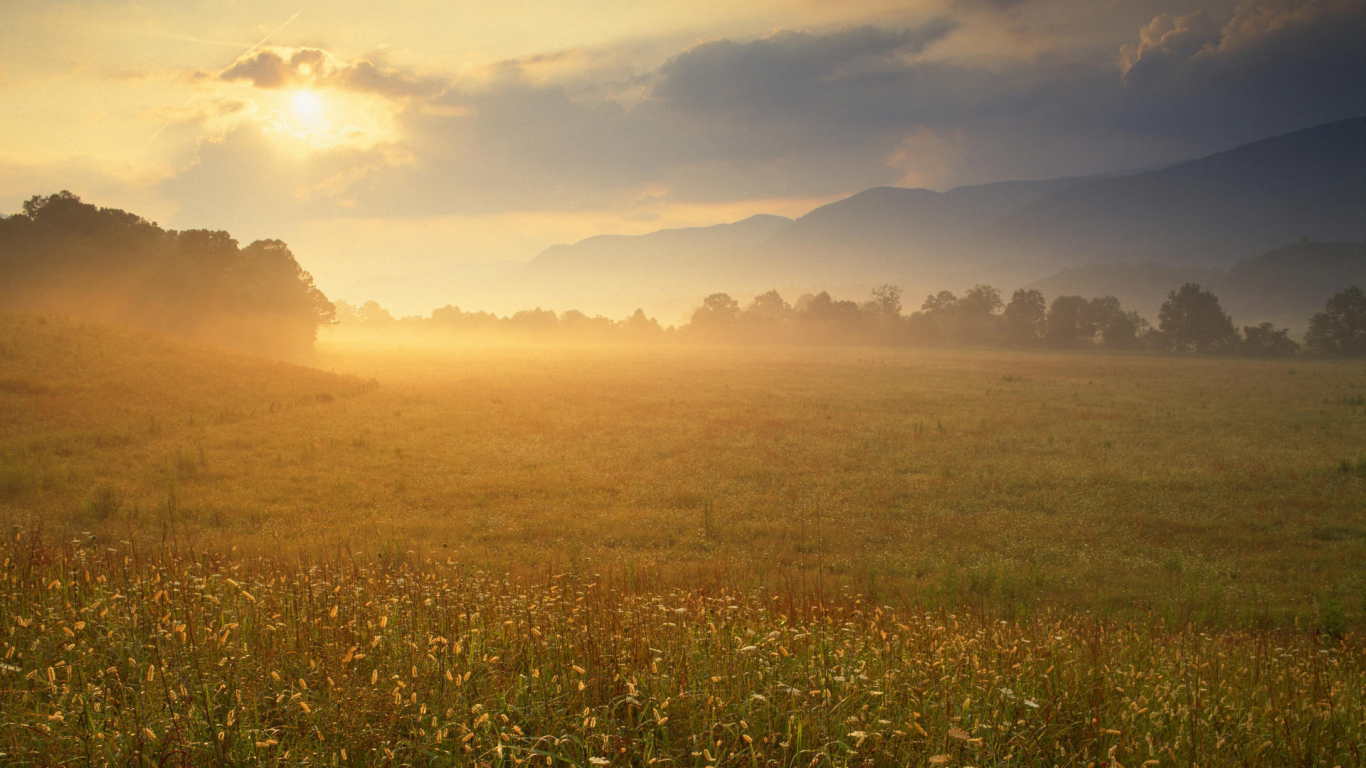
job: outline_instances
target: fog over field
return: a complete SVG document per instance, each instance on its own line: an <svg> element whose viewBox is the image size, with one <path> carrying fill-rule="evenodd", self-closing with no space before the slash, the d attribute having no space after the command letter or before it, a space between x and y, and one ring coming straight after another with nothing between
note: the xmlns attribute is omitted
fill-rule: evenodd
<svg viewBox="0 0 1366 768"><path fill-rule="evenodd" d="M1357 766L1366 762L1366 39L1363 0L1135 0L914 0L439 4L305 6L17 1L0 27L0 598L0 765L850 768L857 766Z"/></svg>

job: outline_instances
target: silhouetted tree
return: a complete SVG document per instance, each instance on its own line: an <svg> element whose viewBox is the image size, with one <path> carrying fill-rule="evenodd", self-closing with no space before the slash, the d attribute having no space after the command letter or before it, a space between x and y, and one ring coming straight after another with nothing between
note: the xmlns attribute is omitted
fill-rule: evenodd
<svg viewBox="0 0 1366 768"><path fill-rule="evenodd" d="M1143 345L1143 340L1150 329L1150 324L1135 311L1128 311L1114 314L1101 330L1102 343L1108 348L1126 350L1136 349Z"/></svg>
<svg viewBox="0 0 1366 768"><path fill-rule="evenodd" d="M1058 296L1050 305L1047 316L1047 340L1050 345L1061 348L1093 343L1096 331L1090 312L1090 303L1080 296Z"/></svg>
<svg viewBox="0 0 1366 768"><path fill-rule="evenodd" d="M958 304L958 299L951 291L943 290L935 294L927 296L926 301L922 304L921 311L933 314L948 314L956 311Z"/></svg>
<svg viewBox="0 0 1366 768"><path fill-rule="evenodd" d="M638 308L633 314L621 323L622 330L630 337L637 340L658 338L662 333L662 329L658 321L645 315L643 309Z"/></svg>
<svg viewBox="0 0 1366 768"><path fill-rule="evenodd" d="M1311 318L1305 344L1317 354L1337 357L1366 355L1366 292L1354 285L1328 299L1324 312L1317 313Z"/></svg>
<svg viewBox="0 0 1366 768"><path fill-rule="evenodd" d="M705 298L701 307L693 313L693 322L705 325L722 325L732 323L738 317L740 310L738 302L727 294L723 293L715 293Z"/></svg>
<svg viewBox="0 0 1366 768"><path fill-rule="evenodd" d="M362 304L358 311L358 319L362 325L373 328L380 328L393 324L395 319L389 311L373 300L369 300Z"/></svg>
<svg viewBox="0 0 1366 768"><path fill-rule="evenodd" d="M242 249L227 232L207 230L168 231L134 214L113 208L96 208L66 190L53 195L33 197L23 203L22 213L0 220L0 306L25 310L56 310L93 318L143 326L253 349L295 353L312 347L317 327L332 322L336 311L281 240L259 240Z"/></svg>
<svg viewBox="0 0 1366 768"><path fill-rule="evenodd" d="M515 313L505 321L508 328L519 333L542 334L553 331L558 327L559 320L555 312L537 307L536 309L519 311Z"/></svg>
<svg viewBox="0 0 1366 768"><path fill-rule="evenodd" d="M995 334L998 314L1004 307L999 290L991 286L979 284L968 290L957 304L957 336L961 341L971 344L984 343L992 339Z"/></svg>
<svg viewBox="0 0 1366 768"><path fill-rule="evenodd" d="M900 287L888 284L884 284L872 290L872 302L878 311L890 317L899 317L902 310L902 291Z"/></svg>
<svg viewBox="0 0 1366 768"><path fill-rule="evenodd" d="M1003 321L1007 338L1013 345L1030 346L1037 344L1043 339L1046 328L1047 305L1043 293L1034 289L1017 289L1003 312Z"/></svg>
<svg viewBox="0 0 1366 768"><path fill-rule="evenodd" d="M1201 290L1199 284L1187 283L1178 289L1173 289L1159 311L1159 327L1160 337L1166 347L1175 351L1218 352L1232 351L1238 342L1238 334L1229 316L1223 311L1217 298L1213 293Z"/></svg>
<svg viewBox="0 0 1366 768"><path fill-rule="evenodd" d="M1272 322L1264 322L1256 326L1245 326L1243 330L1244 338L1239 347L1240 354L1256 357L1285 357L1293 355L1298 351L1300 345L1289 337L1289 330L1285 328L1277 329Z"/></svg>

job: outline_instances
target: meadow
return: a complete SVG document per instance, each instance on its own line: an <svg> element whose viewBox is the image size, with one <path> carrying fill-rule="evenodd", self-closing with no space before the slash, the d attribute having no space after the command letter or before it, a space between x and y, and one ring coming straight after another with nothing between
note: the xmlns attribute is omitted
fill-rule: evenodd
<svg viewBox="0 0 1366 768"><path fill-rule="evenodd" d="M1006 351L632 345L566 347L324 335L307 367L266 361L156 336L53 317L0 317L0 506L8 524L0 607L6 626L0 741L6 764L647 765L1360 765L1366 745L1366 518L1366 364L1306 359L1282 361Z"/></svg>

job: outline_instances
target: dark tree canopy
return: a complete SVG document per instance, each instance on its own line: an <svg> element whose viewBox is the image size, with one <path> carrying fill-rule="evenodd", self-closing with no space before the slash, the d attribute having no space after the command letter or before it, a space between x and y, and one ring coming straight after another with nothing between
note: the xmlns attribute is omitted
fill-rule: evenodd
<svg viewBox="0 0 1366 768"><path fill-rule="evenodd" d="M1276 328L1272 322L1264 322L1256 326L1245 326L1243 330L1244 337L1239 349L1242 354L1254 357L1287 357L1295 354L1299 349L1299 344L1289 337L1289 330L1285 328Z"/></svg>
<svg viewBox="0 0 1366 768"><path fill-rule="evenodd" d="M1022 346L1032 346L1043 340L1047 327L1047 304L1044 296L1040 291L1033 289L1017 289L1003 312L1003 320L1006 330L1006 336L1011 343Z"/></svg>
<svg viewBox="0 0 1366 768"><path fill-rule="evenodd" d="M0 219L0 307L28 311L52 311L146 327L229 345L277 353L297 353L312 347L318 325L333 321L335 308L316 287L285 244L278 240L259 240L243 248L227 232L204 230L170 231L129 212L87 204L68 191L34 197L24 203L20 214Z"/></svg>
<svg viewBox="0 0 1366 768"><path fill-rule="evenodd" d="M1353 357L1366 356L1366 293L1358 286L1354 285L1328 299L1324 312L1317 313L1311 318L1305 344L1317 354L1339 357Z"/></svg>
<svg viewBox="0 0 1366 768"><path fill-rule="evenodd" d="M1219 352L1232 351L1237 345L1238 335L1231 319L1221 308L1218 298L1211 292L1202 290L1197 283L1186 283L1181 288L1172 290L1159 311L1159 330L1163 343L1174 351Z"/></svg>
<svg viewBox="0 0 1366 768"><path fill-rule="evenodd" d="M1052 301L1047 314L1047 340L1051 346L1063 348L1093 343L1097 329L1090 311L1090 302L1080 296L1059 296Z"/></svg>

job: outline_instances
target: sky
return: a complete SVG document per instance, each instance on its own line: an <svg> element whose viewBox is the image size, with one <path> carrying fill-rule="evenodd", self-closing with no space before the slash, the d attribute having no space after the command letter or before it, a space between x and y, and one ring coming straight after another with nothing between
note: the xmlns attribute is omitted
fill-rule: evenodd
<svg viewBox="0 0 1366 768"><path fill-rule="evenodd" d="M322 2L8 0L0 46L0 213L14 213L29 196L69 189L89 202L134 211L167 227L225 229L244 244L261 238L283 238L329 296L351 299L368 276L418 275L454 264L527 260L549 245L595 235L734 221L760 212L793 216L872 186L947 188L965 184L1091 174L1170 163L1366 111L1366 0L912 0L690 0Z"/></svg>

